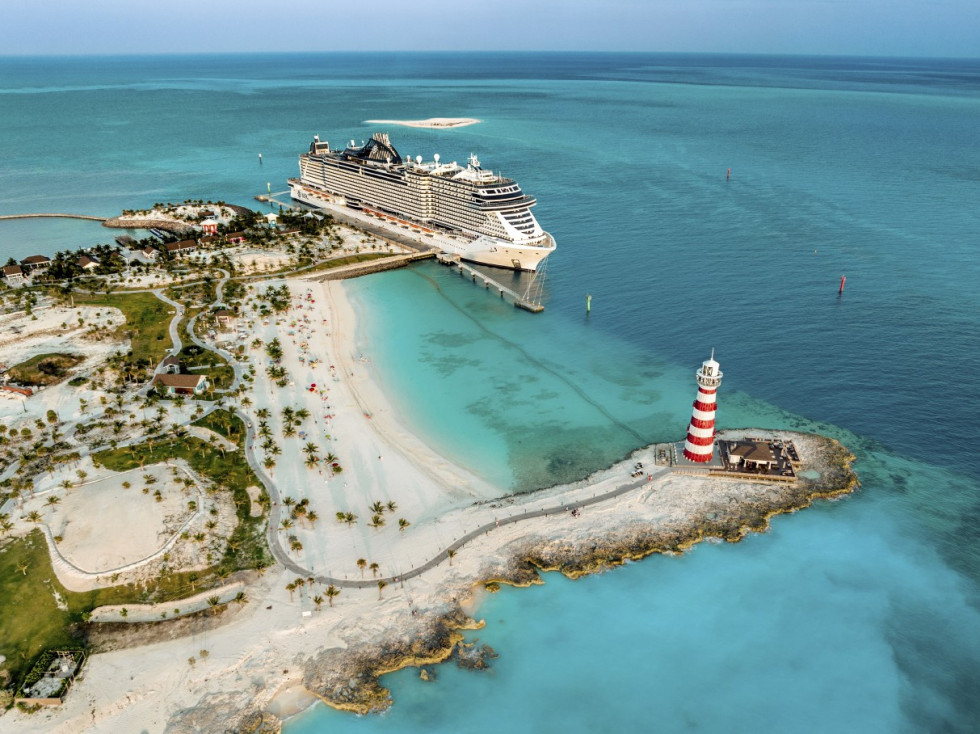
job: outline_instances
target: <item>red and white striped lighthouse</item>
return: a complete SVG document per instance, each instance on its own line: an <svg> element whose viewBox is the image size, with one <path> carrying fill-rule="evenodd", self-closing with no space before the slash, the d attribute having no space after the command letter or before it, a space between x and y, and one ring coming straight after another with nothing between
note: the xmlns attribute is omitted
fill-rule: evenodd
<svg viewBox="0 0 980 734"><path fill-rule="evenodd" d="M700 370L696 372L696 379L699 387L696 401L693 405L693 412L686 439L683 454L690 461L701 463L709 462L712 458L715 430L716 392L722 380L723 375L719 368L719 363L714 360L714 349L709 360L704 361Z"/></svg>

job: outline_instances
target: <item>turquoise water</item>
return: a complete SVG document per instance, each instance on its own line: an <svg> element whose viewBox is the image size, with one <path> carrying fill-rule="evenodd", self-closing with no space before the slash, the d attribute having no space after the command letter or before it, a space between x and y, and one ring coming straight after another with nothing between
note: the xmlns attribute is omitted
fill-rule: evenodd
<svg viewBox="0 0 980 734"><path fill-rule="evenodd" d="M537 216L560 242L547 274L546 312L532 317L433 264L349 283L361 319L360 346L407 421L447 454L515 492L551 484L601 466L648 442L682 435L694 391L692 373L714 346L726 376L719 395L720 425L800 428L834 434L856 452L863 488L852 497L776 520L772 531L734 546L703 545L681 558L654 558L575 583L551 576L543 588L501 591L480 607L489 625L476 635L501 653L491 674L467 673L442 665L437 683L420 683L412 670L386 677L397 703L385 716L358 718L318 708L288 724L288 734L327 731L482 731L504 724L515 731L973 731L980 715L976 689L980 659L980 471L976 465L980 293L975 245L980 225L979 62L631 55L356 55L0 61L0 213L64 210L105 215L166 199L212 198L250 205L252 195L296 172L296 157L313 133L338 141L369 136L365 119L473 116L483 124L449 131L389 129L400 151L460 160L472 150L538 198ZM0 254L22 256L37 249L29 224L0 222ZM849 278L843 298L835 292L842 272Z"/></svg>

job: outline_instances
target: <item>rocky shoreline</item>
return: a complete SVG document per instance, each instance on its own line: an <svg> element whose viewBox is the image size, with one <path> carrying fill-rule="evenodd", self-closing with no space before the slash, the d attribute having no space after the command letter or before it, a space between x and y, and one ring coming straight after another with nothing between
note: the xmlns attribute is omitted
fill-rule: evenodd
<svg viewBox="0 0 980 734"><path fill-rule="evenodd" d="M658 553L681 553L705 539L714 538L736 543L750 533L766 531L772 517L808 507L817 499L838 497L853 492L860 484L851 467L855 457L836 440L805 434L778 432L799 442L817 443L803 469L820 474L818 478L801 477L797 482L768 484L767 489L775 490L772 501L752 501L734 507L728 502L706 505L703 511L684 524L660 526L642 522L596 531L594 540L583 544L579 538L532 538L503 549L510 560L503 567L491 568L474 586L495 590L501 584L523 587L544 583L541 572L558 571L573 580ZM392 705L391 693L378 680L382 675L408 667L420 667L446 661L464 649L462 630L481 629L484 624L467 616L457 602L449 612L435 618L410 635L375 646L366 645L354 650L329 649L304 662L303 686L323 702L336 709L363 714L381 712ZM732 481L720 478L707 478L700 481ZM486 667L485 660L472 667Z"/></svg>

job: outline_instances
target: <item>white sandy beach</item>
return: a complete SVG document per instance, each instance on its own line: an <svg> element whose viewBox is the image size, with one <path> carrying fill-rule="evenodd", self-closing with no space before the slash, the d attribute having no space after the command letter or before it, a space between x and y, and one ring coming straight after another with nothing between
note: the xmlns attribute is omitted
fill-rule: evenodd
<svg viewBox="0 0 980 734"><path fill-rule="evenodd" d="M423 120L366 120L365 124L391 124L419 128L447 128L467 126L480 123L482 120L471 118L452 118L436 117Z"/></svg>
<svg viewBox="0 0 980 734"><path fill-rule="evenodd" d="M304 545L291 559L314 573L340 579L372 579L372 571L358 569L357 559L379 564L379 576L389 580L385 589L344 587L332 605L316 609L311 597L323 593L323 583L291 593L285 588L297 575L276 567L247 587L248 605L233 605L221 617L200 620L192 634L175 640L94 655L62 707L27 716L12 710L0 720L4 731L35 732L209 731L213 723L243 710L289 715L313 699L300 685L316 666L315 657L333 649L359 650L390 640L410 641L422 635L427 623L470 595L475 583L506 571L519 547L584 544L640 526L682 527L693 516L736 501L766 501L779 487L731 481L710 482L655 470L652 449L574 485L498 500L503 491L442 457L404 426L371 376L370 365L355 357L354 314L341 284L292 280L293 308L283 316L257 320L249 338L280 338L292 384L278 389L265 374L267 359L262 349L250 350L258 371L248 412L254 423L261 408L270 410L269 424L282 451L271 474L282 495L307 500L320 517L314 526L300 519L290 530ZM583 509L579 517L563 511L559 505L632 483L643 484L615 498ZM300 437L282 438L280 410L284 405L311 410ZM343 472L305 467L303 448L308 441L317 445L321 456L335 454ZM397 503L381 529L367 526L374 501ZM457 538L488 523L490 528L459 549L450 563L443 550ZM443 562L408 582L399 577L442 553ZM552 507L548 515L494 527L500 519ZM634 461L643 461L653 480L637 482L628 475ZM360 518L351 528L334 519L336 511L352 511ZM412 525L399 531L396 518L406 518ZM113 558L129 558L118 548ZM156 609L143 610L152 619Z"/></svg>

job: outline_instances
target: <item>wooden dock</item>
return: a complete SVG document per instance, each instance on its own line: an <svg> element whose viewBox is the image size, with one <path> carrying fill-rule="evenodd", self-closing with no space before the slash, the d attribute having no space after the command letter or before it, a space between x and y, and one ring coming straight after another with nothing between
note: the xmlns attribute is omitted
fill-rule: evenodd
<svg viewBox="0 0 980 734"><path fill-rule="evenodd" d="M461 277L468 277L475 283L483 285L486 290L495 289L503 300L506 295L510 297L516 307L534 313L538 313L544 310L544 306L539 303L529 300L522 295L496 281L468 264L463 262L458 254L441 253L436 255L437 261L441 264L451 267L457 268Z"/></svg>

